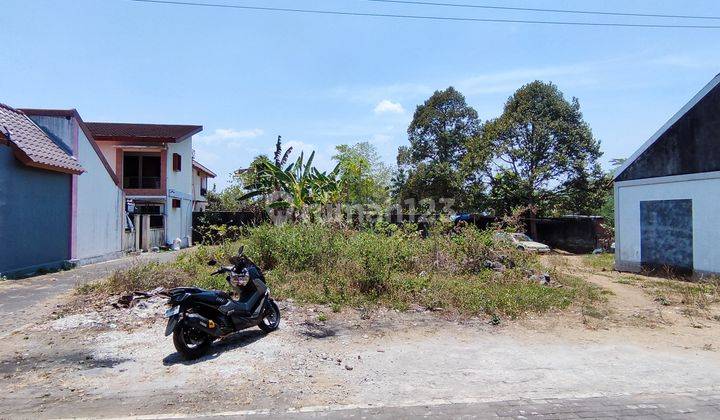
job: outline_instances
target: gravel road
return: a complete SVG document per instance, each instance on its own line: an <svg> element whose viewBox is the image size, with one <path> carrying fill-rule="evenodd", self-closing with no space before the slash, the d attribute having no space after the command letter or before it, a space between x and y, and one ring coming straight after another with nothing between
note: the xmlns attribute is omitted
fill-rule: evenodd
<svg viewBox="0 0 720 420"><path fill-rule="evenodd" d="M7 335L0 344L0 418L115 417L137 416L226 416L251 415L255 417L301 419L324 416L350 418L376 415L387 418L425 416L437 417L484 416L526 417L533 412L549 417L596 417L603 408L611 418L635 415L662 417L683 416L712 418L720 395L720 321L708 319L701 322L683 317L681 307L665 307L637 292L636 287L619 283L606 284L613 289L606 319L588 323L586 314L573 310L517 320L504 320L496 327L481 319L459 320L449 313L427 312L365 311L348 308L337 314L322 306L299 306L290 301L280 302L283 318L280 330L267 336L253 328L217 342L208 356L193 362L184 361L175 353L170 339L163 336L162 299L151 300L134 309L83 309L73 314L28 326ZM592 282L612 282L611 274L586 274Z"/></svg>

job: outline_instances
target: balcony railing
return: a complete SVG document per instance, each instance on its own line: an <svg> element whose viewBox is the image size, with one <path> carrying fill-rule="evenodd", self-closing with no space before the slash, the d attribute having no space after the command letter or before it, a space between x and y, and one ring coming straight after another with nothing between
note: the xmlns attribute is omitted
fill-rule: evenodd
<svg viewBox="0 0 720 420"><path fill-rule="evenodd" d="M127 189L157 189L161 188L161 177L123 177L123 187Z"/></svg>

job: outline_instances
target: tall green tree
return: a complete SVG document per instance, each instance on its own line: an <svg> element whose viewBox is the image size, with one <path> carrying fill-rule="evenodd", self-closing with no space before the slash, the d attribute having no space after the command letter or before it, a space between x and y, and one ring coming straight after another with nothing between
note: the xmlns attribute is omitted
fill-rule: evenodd
<svg viewBox="0 0 720 420"><path fill-rule="evenodd" d="M568 101L554 84L536 81L520 87L506 102L503 113L499 118L487 122L484 127L486 142L494 149L493 167L490 177L495 202L507 201L527 206L532 219L538 215L552 210L548 203L557 202L557 198L575 194L578 198L566 202L562 211L573 212L583 211L578 193L597 186L598 174L602 174L598 161L601 155L600 144L594 137L580 110L580 105L577 97ZM537 236L535 223L531 222L531 235Z"/></svg>
<svg viewBox="0 0 720 420"><path fill-rule="evenodd" d="M413 198L419 200L426 198L452 197L461 203L466 200L466 178L461 171L463 159L467 153L469 143L477 141L481 134L481 122L476 111L467 104L464 96L452 87L438 91L417 108L407 131L410 145L399 147L397 161L399 169L398 177L406 177L405 185L398 190L401 199Z"/></svg>
<svg viewBox="0 0 720 420"><path fill-rule="evenodd" d="M382 161L374 145L368 142L362 142L352 145L342 145L336 146L336 154L332 157L338 164L338 172L344 195L345 202L352 204L383 204L389 197L390 170Z"/></svg>
<svg viewBox="0 0 720 420"><path fill-rule="evenodd" d="M605 175L605 188L601 205L593 213L603 217L607 226L614 227L615 219L615 207L613 181L614 177L617 170L625 161L627 159L621 158L610 159L611 168Z"/></svg>

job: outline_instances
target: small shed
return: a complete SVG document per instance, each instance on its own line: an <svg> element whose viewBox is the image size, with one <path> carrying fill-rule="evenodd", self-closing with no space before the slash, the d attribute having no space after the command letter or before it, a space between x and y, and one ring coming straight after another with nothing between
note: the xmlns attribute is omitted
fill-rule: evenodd
<svg viewBox="0 0 720 420"><path fill-rule="evenodd" d="M56 269L70 259L72 212L72 178L86 170L64 145L55 142L23 112L0 103L0 251L0 276L14 276L27 274L42 269Z"/></svg>
<svg viewBox="0 0 720 420"><path fill-rule="evenodd" d="M628 159L617 171L614 179L616 247L615 261L617 270L630 271L671 268L677 272L686 272L698 275L720 272L720 146L720 74L698 93Z"/></svg>

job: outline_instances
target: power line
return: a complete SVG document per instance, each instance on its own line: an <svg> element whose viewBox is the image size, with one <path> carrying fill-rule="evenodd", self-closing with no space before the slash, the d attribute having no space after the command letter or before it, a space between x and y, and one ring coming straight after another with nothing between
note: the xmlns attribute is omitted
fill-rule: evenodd
<svg viewBox="0 0 720 420"><path fill-rule="evenodd" d="M204 3L190 1L168 0L125 0L138 3L147 3L180 6L186 6L235 9L275 12L281 12L311 14L367 17L390 18L400 19L446 21L526 24L576 26L603 27L648 28L708 29L720 29L720 26L708 25L685 25L663 24L645 24L600 22L557 21L535 20L484 18L418 15L355 12L331 10L304 9L237 5L236 4Z"/></svg>
<svg viewBox="0 0 720 420"><path fill-rule="evenodd" d="M538 12L595 15L612 16L635 17L666 18L693 19L720 20L720 16L679 15L669 14L636 13L630 12L614 12L591 10L552 9L501 6L455 3L416 1L412 0L364 0L367 1L381 3L391 3L413 5L436 6L462 8L469 8L499 10L522 11Z"/></svg>

